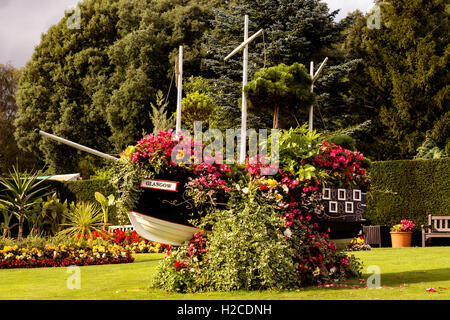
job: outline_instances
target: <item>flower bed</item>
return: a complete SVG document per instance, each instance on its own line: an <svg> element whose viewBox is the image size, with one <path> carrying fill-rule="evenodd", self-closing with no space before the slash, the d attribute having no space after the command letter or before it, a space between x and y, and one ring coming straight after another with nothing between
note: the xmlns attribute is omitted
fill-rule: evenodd
<svg viewBox="0 0 450 320"><path fill-rule="evenodd" d="M171 245L166 245L149 241L145 239L138 235L136 231L126 230L128 231L123 231L119 229L115 229L114 231L110 232L104 230L92 232L90 236L86 235L85 240L90 239L94 240L98 239L102 239L107 241L111 241L118 245L123 246L127 250L133 253L161 253L170 250ZM78 238L80 237L78 234Z"/></svg>
<svg viewBox="0 0 450 320"><path fill-rule="evenodd" d="M21 268L58 267L97 265L126 263L130 263L134 261L130 250L116 244L112 244L105 242L99 242L90 240L85 243L81 243L52 245L46 245L40 248L33 247L32 249L17 246L4 246L0 253L0 269Z"/></svg>
<svg viewBox="0 0 450 320"><path fill-rule="evenodd" d="M366 251L371 250L371 246L368 244L366 244L363 237L359 237L352 239L345 249L348 251Z"/></svg>

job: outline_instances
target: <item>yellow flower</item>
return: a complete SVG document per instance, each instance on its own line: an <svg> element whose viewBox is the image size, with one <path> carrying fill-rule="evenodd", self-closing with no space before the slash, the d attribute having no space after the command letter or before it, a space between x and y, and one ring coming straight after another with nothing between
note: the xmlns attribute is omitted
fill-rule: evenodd
<svg viewBox="0 0 450 320"><path fill-rule="evenodd" d="M181 148L178 152L176 159L178 160L183 159L184 155L184 152Z"/></svg>
<svg viewBox="0 0 450 320"><path fill-rule="evenodd" d="M278 185L278 182L276 180L272 179L268 179L267 182L269 186L273 188L274 187Z"/></svg>

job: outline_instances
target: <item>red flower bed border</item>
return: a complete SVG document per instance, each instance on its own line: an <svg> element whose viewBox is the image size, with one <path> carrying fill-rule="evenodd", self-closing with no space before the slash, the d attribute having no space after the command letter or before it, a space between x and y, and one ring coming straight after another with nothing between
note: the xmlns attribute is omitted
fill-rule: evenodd
<svg viewBox="0 0 450 320"><path fill-rule="evenodd" d="M96 259L88 258L82 261L78 259L68 259L66 258L62 260L45 258L44 259L27 261L21 260L6 260L0 261L0 269L34 268L60 267L77 266L100 265L112 264L131 263L135 261L134 257L129 253L126 258L122 257L111 259Z"/></svg>

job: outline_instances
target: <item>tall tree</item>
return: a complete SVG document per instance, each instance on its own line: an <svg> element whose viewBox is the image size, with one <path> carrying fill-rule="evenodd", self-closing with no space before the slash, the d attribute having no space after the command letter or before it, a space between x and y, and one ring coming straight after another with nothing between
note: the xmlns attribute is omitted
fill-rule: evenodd
<svg viewBox="0 0 450 320"><path fill-rule="evenodd" d="M0 63L0 151L0 173L7 173L10 168L15 164L19 164L21 169L25 169L30 168L36 165L36 161L32 154L30 154L20 151L14 138L14 121L17 116L17 107L15 97L16 92L20 75L20 71L16 69L10 64L4 65Z"/></svg>
<svg viewBox="0 0 450 320"><path fill-rule="evenodd" d="M253 79L255 72L265 67L275 66L281 63L291 65L296 62L308 65L311 60L318 62L324 60L326 49L342 39L343 25L334 21L338 11L330 12L326 3L316 0L234 0L226 10L214 10L215 16L213 23L214 29L205 35L205 46L207 50L207 57L205 61L209 74L205 72L205 76L214 79L216 90L212 96L216 102L227 116L222 118L234 120L221 122L225 126L239 126L239 118L240 110L238 101L241 95L240 91L242 80L242 55L236 55L225 63L223 59L237 46L243 41L243 34L244 16L248 13L250 22L249 29L249 37L259 29L264 28L264 36L258 38L249 45L249 80ZM266 119L256 118L249 114L249 122L254 126L272 127L271 116ZM308 111L300 118L306 121Z"/></svg>
<svg viewBox="0 0 450 320"><path fill-rule="evenodd" d="M374 119L379 125L376 130L379 138L384 136L383 142L390 146L394 142L400 158L411 158L424 140L427 131L431 130L431 136L441 149L449 143L449 77L448 69L450 50L448 34L450 33L449 14L444 0L396 0L379 3L381 10L381 21L380 28L368 28L367 19L375 12L370 13L359 22L359 27L351 36L353 54L365 59L359 73L351 77L354 96L361 98L368 107L372 108Z"/></svg>
<svg viewBox="0 0 450 320"><path fill-rule="evenodd" d="M151 132L153 128L149 113L159 90L166 94L169 90L178 45L185 45L185 74L197 74L201 67L202 48L201 43L203 34L210 26L212 12L208 2L204 0L85 0L79 4L81 15L80 29L69 29L67 24L69 13L56 25L51 27L36 48L31 60L24 69L17 96L19 105L16 136L21 148L43 154L51 172L64 172L76 170L82 154L69 147L39 138L32 133L35 127L108 153L118 154L128 145L134 143L142 135L142 131ZM175 109L173 94L168 104L170 109Z"/></svg>

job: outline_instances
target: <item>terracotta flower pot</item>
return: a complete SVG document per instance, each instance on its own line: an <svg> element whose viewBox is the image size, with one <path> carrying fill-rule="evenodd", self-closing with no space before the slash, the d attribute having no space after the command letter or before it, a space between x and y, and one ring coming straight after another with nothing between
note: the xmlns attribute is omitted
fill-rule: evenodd
<svg viewBox="0 0 450 320"><path fill-rule="evenodd" d="M407 247L411 247L411 242L412 232L390 232L391 236L392 243L392 247L395 248Z"/></svg>

